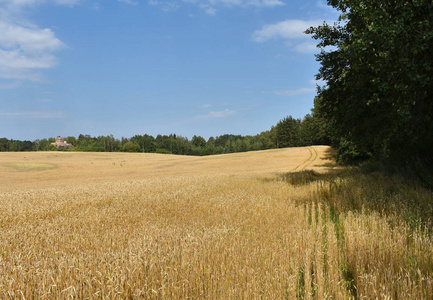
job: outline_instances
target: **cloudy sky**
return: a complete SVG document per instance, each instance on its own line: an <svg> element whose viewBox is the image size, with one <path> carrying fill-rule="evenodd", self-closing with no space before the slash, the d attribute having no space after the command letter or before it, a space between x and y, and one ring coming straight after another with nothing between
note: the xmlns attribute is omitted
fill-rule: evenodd
<svg viewBox="0 0 433 300"><path fill-rule="evenodd" d="M148 133L153 135L174 133L191 138L195 134L206 138L227 133L247 135L267 130L287 115L301 118L312 109L316 83L314 78L319 66L315 59L315 41L302 32L310 26L335 21L339 15L324 0L75 0L0 0L0 137L20 140L84 134L95 136L112 134L118 138Z"/></svg>

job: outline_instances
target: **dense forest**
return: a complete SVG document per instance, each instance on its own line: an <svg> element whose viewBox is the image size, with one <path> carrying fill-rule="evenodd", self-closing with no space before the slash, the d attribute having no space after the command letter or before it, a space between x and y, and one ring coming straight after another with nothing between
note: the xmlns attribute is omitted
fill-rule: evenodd
<svg viewBox="0 0 433 300"><path fill-rule="evenodd" d="M319 89L315 102L314 111L317 117L325 121L327 130L334 146L338 149L339 158L344 161L353 161L371 159L382 161L402 162L409 165L417 164L432 164L433 157L433 2L429 0L328 0L328 4L341 12L338 22L310 28L305 32L320 42L318 46L323 50L316 56L321 65L317 79L325 81L325 85Z"/></svg>
<svg viewBox="0 0 433 300"><path fill-rule="evenodd" d="M324 144L328 143L322 120L312 115L306 115L302 120L288 116L281 120L269 130L253 136L247 136L228 134L210 138L206 141L203 137L194 135L191 140L185 137L174 134L152 136L147 134L118 139L112 135L95 137L81 134L77 137L69 136L64 139L73 146L56 148L52 143L56 141L54 137L28 141L10 140L6 138L0 138L0 151L77 151L100 152L133 152L156 153L188 155L208 155L270 149L278 148L304 146L316 144Z"/></svg>

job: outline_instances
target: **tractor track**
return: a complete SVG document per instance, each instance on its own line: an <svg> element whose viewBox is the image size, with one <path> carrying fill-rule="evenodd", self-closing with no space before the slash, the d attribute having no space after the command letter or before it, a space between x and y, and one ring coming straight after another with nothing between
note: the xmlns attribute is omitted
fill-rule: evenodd
<svg viewBox="0 0 433 300"><path fill-rule="evenodd" d="M306 169L307 167L311 166L311 164L317 160L318 156L318 154L315 148L313 147L308 147L307 149L309 150L310 154L309 158L301 163L302 164L297 165L294 169L290 170L290 172L298 171L302 171Z"/></svg>

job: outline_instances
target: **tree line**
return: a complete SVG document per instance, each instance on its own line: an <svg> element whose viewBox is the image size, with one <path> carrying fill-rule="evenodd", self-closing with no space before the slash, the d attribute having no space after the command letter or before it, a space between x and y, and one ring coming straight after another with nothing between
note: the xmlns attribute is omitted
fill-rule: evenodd
<svg viewBox="0 0 433 300"><path fill-rule="evenodd" d="M70 136L64 138L72 147L56 147L50 143L56 142L54 137L28 141L10 140L6 138L0 138L0 151L73 151L96 152L129 152L156 153L200 156L261 150L290 147L295 147L329 143L324 127L323 121L308 113L303 119L296 119L291 116L285 117L269 130L253 136L249 135L245 136L240 135L226 134L206 139L195 135L190 139L176 134L151 136L147 134L134 136L130 138L117 139L113 135L93 137L89 135L80 134L78 137Z"/></svg>
<svg viewBox="0 0 433 300"><path fill-rule="evenodd" d="M340 11L340 19L334 23L310 28L305 32L320 42L318 46L323 50L316 56L321 65L317 79L323 80L326 84L318 90L314 108L316 117L323 120L333 144L338 150L338 157L345 162L369 159L398 162L409 165L420 164L424 165L433 163L433 2L429 0L328 0L328 4Z"/></svg>

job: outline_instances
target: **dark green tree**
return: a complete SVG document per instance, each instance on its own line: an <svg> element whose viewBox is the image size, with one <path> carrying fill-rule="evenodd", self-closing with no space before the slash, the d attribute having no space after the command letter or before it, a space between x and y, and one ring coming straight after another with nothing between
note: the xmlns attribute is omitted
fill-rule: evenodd
<svg viewBox="0 0 433 300"><path fill-rule="evenodd" d="M295 119L291 116L288 116L278 122L276 126L276 139L278 148L293 147L301 146L301 138L300 134L301 124L301 120Z"/></svg>
<svg viewBox="0 0 433 300"><path fill-rule="evenodd" d="M326 129L325 127L324 120L308 113L303 119L301 125L300 131L302 143L303 146L318 145L326 145L330 143L327 137Z"/></svg>
<svg viewBox="0 0 433 300"><path fill-rule="evenodd" d="M176 138L177 147L179 150L178 149L178 154L184 155L188 155L190 152L191 146L188 140L188 138L177 135Z"/></svg>
<svg viewBox="0 0 433 300"><path fill-rule="evenodd" d="M7 151L11 151L16 152L21 151L21 145L20 141L16 140L10 140L9 146L9 150Z"/></svg>
<svg viewBox="0 0 433 300"><path fill-rule="evenodd" d="M193 145L200 148L204 148L206 145L206 141L203 137L194 135L191 141Z"/></svg>
<svg viewBox="0 0 433 300"><path fill-rule="evenodd" d="M50 143L48 139L44 138L45 139L41 139L39 143L39 150L42 151L48 151L49 149Z"/></svg>
<svg viewBox="0 0 433 300"><path fill-rule="evenodd" d="M139 152L140 150L140 146L137 144L131 141L127 141L123 146L123 151L126 152Z"/></svg>
<svg viewBox="0 0 433 300"><path fill-rule="evenodd" d="M37 151L41 150L40 149L40 145L41 141L40 139L37 139L33 141L33 145L32 150Z"/></svg>
<svg viewBox="0 0 433 300"><path fill-rule="evenodd" d="M320 41L318 45L322 50L316 59L322 63L317 78L325 81L326 85L319 89L315 102L315 110L320 117L325 119L334 144L339 147L340 155L346 155L346 159L374 157L380 159L391 159L408 162L414 158L432 159L433 155L433 100L433 2L429 0L328 0L328 4L339 10L341 14L339 21L332 25L327 24L307 30L314 38Z"/></svg>
<svg viewBox="0 0 433 300"><path fill-rule="evenodd" d="M9 151L9 143L10 143L8 139L6 138L0 138L0 151Z"/></svg>

